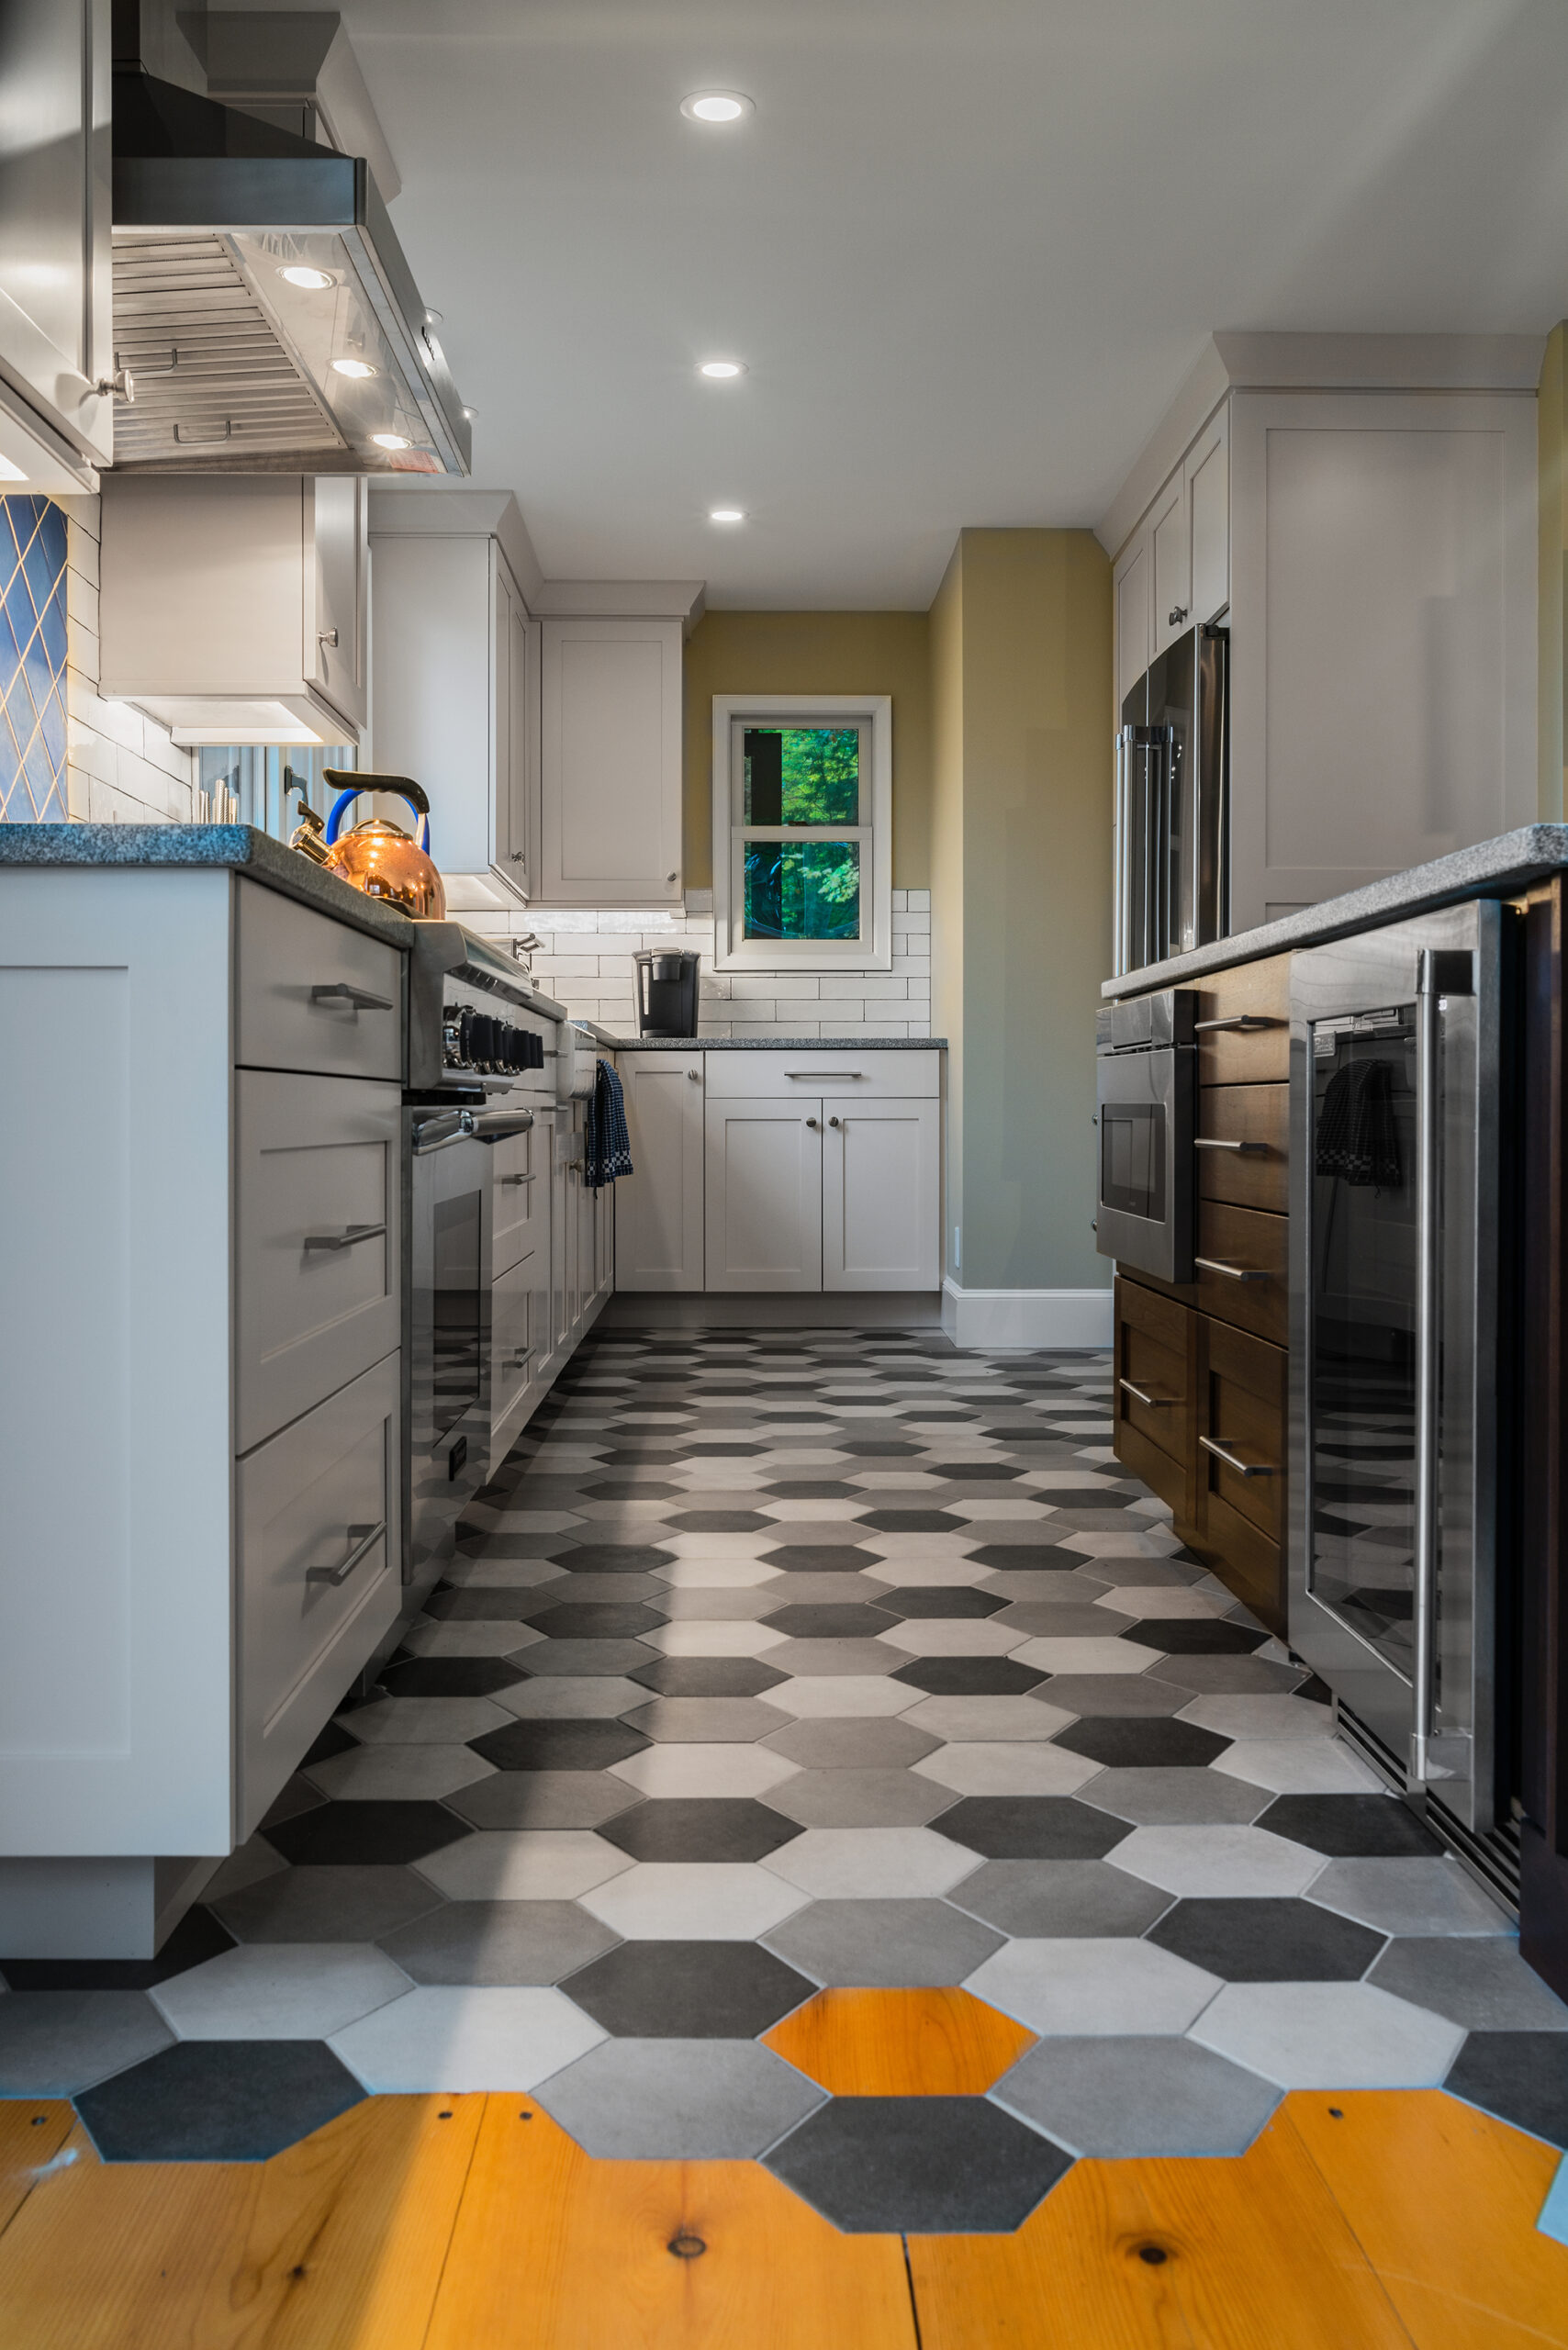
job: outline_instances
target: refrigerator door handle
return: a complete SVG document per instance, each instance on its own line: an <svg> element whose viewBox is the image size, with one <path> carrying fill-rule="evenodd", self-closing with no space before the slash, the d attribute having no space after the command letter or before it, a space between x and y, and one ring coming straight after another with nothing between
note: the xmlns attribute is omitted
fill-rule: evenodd
<svg viewBox="0 0 1568 2350"><path fill-rule="evenodd" d="M1114 973L1119 978L1130 968L1131 888L1130 805L1134 730L1128 725L1118 730L1116 746L1114 860Z"/></svg>

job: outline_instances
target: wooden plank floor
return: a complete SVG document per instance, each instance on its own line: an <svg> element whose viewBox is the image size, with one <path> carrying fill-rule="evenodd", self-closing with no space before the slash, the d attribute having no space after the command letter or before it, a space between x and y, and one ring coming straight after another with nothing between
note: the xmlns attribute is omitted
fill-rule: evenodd
<svg viewBox="0 0 1568 2350"><path fill-rule="evenodd" d="M266 2165L104 2165L63 2104L0 2104L0 2342L6 2350L1541 2350L1568 2344L1568 2250L1535 2230L1558 2160L1552 2150L1436 2092L1293 2095L1245 2158L1080 2163L1014 2236L911 2238L842 2235L754 2163L593 2162L526 2098L375 2098Z"/></svg>

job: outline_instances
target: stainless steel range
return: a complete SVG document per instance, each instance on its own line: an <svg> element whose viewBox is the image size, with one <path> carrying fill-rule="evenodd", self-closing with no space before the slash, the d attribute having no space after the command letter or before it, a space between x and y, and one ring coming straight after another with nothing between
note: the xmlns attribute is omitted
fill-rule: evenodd
<svg viewBox="0 0 1568 2350"><path fill-rule="evenodd" d="M404 1581L427 1589L452 1551L462 1512L489 1474L493 1429L526 1382L533 1346L524 1294L520 1326L509 1323L511 1293L494 1281L498 1230L529 1209L534 1179L526 1139L554 1102L562 1010L536 992L514 962L457 923L421 922L411 963L409 985L409 1083L404 1097L404 1155L407 1488ZM548 1219L548 1183L541 1184L540 1213Z"/></svg>

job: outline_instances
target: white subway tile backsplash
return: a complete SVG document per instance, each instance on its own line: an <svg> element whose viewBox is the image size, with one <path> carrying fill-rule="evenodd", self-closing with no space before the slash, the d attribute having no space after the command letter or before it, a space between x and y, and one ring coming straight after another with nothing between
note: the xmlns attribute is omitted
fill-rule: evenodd
<svg viewBox="0 0 1568 2350"><path fill-rule="evenodd" d="M909 910L913 912L923 912L929 913L931 907L931 893L929 889L911 890L907 894Z"/></svg>

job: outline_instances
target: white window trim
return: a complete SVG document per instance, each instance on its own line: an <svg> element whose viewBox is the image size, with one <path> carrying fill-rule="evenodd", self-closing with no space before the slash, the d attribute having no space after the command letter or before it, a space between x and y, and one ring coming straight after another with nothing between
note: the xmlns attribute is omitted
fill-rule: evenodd
<svg viewBox="0 0 1568 2350"><path fill-rule="evenodd" d="M890 695L713 695L711 751L713 902L715 923L714 968L734 971L890 971L892 957L891 895L892 701ZM869 724L871 744L871 848L869 877L862 866L862 919L869 918L869 935L854 942L745 940L740 934L744 911L738 877L738 828L734 822L731 747L733 722L796 724L814 719Z"/></svg>

